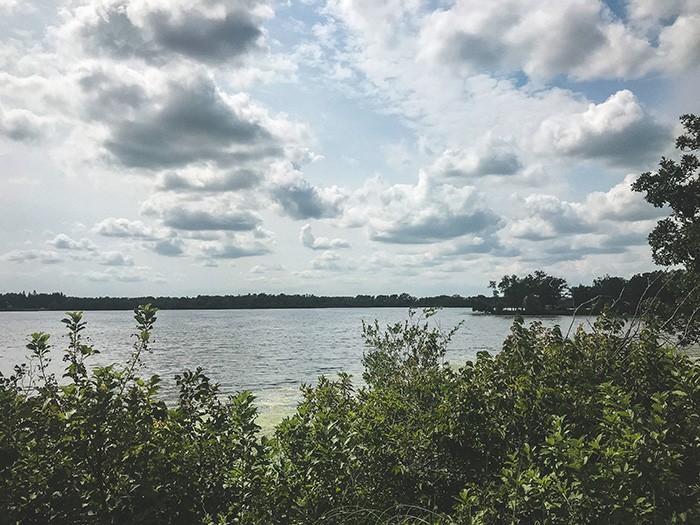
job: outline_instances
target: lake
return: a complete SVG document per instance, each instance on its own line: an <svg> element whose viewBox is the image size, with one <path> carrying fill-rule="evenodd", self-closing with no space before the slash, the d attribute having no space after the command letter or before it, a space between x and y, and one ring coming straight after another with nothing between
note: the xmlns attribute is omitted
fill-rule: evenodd
<svg viewBox="0 0 700 525"><path fill-rule="evenodd" d="M169 401L176 399L177 393L173 375L200 366L212 380L221 384L224 395L247 389L254 391L261 411L292 409L300 399L299 388L302 383L313 384L319 375L336 376L340 371L354 375L356 384L361 379L363 354L362 321L370 323L377 319L382 327L408 318L408 310L404 308L377 308L369 309L160 310L152 336L152 352L143 356L144 365L140 373L143 378L158 373L163 379L161 394ZM51 370L60 376L63 369L62 354L68 343L65 327L60 321L64 316L61 312L0 312L0 371L7 376L15 364L26 361L28 335L35 332L51 333L52 355ZM431 323L447 331L464 321L449 347L446 360L455 366L474 358L478 351L498 352L512 324L512 317L476 314L465 308L445 308L431 319ZM127 311L86 311L82 318L88 323L83 337L102 353L91 359L93 366L126 362L131 353L135 329L134 313ZM538 320L547 326L560 325L564 334L592 318L550 317L527 317L528 322Z"/></svg>

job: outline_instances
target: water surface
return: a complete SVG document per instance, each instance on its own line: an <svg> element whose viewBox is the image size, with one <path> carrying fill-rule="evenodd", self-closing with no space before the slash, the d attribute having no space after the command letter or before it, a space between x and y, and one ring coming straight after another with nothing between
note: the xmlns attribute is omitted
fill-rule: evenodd
<svg viewBox="0 0 700 525"><path fill-rule="evenodd" d="M299 399L299 388L302 383L313 384L319 375L336 376L340 371L352 374L358 379L362 372L361 360L365 346L362 336L362 322L379 321L381 326L407 319L408 310L404 308L376 308L368 309L170 310L159 310L152 338L152 352L144 356L140 376L159 374L163 379L161 394L171 402L177 396L173 376L187 369L195 370L199 365L212 380L221 384L221 391L226 394L248 389L254 392L262 411L293 407ZM0 371L6 374L29 354L26 345L29 334L40 331L51 334L53 362L50 369L60 376L63 369L62 354L68 343L61 312L0 312ZM511 317L475 314L467 308L445 308L430 321L446 331L464 321L449 347L446 360L455 366L474 358L478 351L498 352L513 322ZM94 366L126 362L131 353L135 329L134 313L127 311L88 311L83 314L88 327L82 332L89 343L102 352L91 360ZM588 318L573 320L569 317L550 316L526 319L542 321L546 326L560 325L565 334L572 324L589 322Z"/></svg>

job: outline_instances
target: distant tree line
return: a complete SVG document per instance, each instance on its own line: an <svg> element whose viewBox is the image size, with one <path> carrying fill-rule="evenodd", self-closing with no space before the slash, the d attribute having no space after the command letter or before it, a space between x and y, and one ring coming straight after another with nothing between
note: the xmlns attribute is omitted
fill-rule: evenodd
<svg viewBox="0 0 700 525"><path fill-rule="evenodd" d="M24 292L0 294L0 310L6 311L19 310L43 310L66 311L99 310L132 310L141 304L154 304L160 309L224 309L311 308L335 308L410 307L472 307L470 298L457 295L444 295L418 298L406 293L385 295L327 296L319 296L308 294L272 294L262 293L239 295L199 295L195 297L71 297L59 292L50 293Z"/></svg>
<svg viewBox="0 0 700 525"><path fill-rule="evenodd" d="M530 314L557 313L577 313L599 314L606 305L618 313L636 314L644 301L653 298L664 303L671 303L677 291L674 283L682 280L683 271L669 272L659 271L637 274L629 279L607 275L595 279L591 285L570 286L565 279L538 270L525 276L505 275L498 281L491 281L489 286L493 291L491 296L442 295L417 298L407 293L386 295L318 296L310 294L272 294L262 293L239 295L200 295L193 297L144 296L140 297L71 297L59 292L49 293L25 292L0 294L0 311L25 310L79 311L92 310L132 310L141 304L152 304L161 309L284 309L303 308L367 308L396 307L415 308L438 307L469 307L478 312L501 314L515 313Z"/></svg>

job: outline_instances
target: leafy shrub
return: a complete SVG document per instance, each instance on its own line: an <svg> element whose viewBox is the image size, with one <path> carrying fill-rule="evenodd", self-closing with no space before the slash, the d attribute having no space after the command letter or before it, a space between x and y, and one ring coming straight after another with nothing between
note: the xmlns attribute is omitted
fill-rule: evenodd
<svg viewBox="0 0 700 525"><path fill-rule="evenodd" d="M135 375L143 352L148 353L151 330L156 319L156 310L149 305L135 309L138 333L131 358L123 370L111 365L88 372L84 360L98 351L82 343L81 333L86 326L81 313L71 313L64 319L70 342L63 359L67 361L64 384L45 372L49 361L49 336L42 333L32 334L28 347L39 366L29 375L30 367L18 367L14 376L0 380L0 411L3 417L0 432L0 523L188 523L219 515L259 523L254 498L259 495L265 467L264 445L258 439L252 395L245 392L222 403L216 396L216 388L200 370L183 374L179 379L180 404L172 410L156 397L160 377L143 380Z"/></svg>
<svg viewBox="0 0 700 525"><path fill-rule="evenodd" d="M366 387L355 393L347 375L334 382L323 378L316 388L306 388L298 413L278 426L277 440L285 471L286 507L298 523L334 522L341 511L345 523L398 522L410 508L414 519L432 523L646 523L697 522L700 518L699 492L700 452L700 376L697 367L688 358L658 344L658 334L644 330L636 340L630 340L622 322L603 314L590 332L579 329L570 340L564 338L558 328L546 329L536 322L527 327L517 318L500 355L479 354L476 361L456 370L441 363L451 334L442 334L421 321L395 324L382 333L376 324L365 326L365 337L370 347L364 358Z"/></svg>

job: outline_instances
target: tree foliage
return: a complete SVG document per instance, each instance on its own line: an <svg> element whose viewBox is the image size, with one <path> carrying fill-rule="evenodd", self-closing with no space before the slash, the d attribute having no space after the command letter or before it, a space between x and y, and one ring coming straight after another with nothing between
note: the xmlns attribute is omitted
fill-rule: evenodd
<svg viewBox="0 0 700 525"><path fill-rule="evenodd" d="M668 207L672 210L670 216L659 221L648 237L655 263L664 266L682 265L696 273L700 272L700 161L694 152L700 151L700 117L690 114L679 117L685 131L676 141L676 148L684 153L679 161L662 157L658 171L643 173L632 185L633 190L645 193L645 199L656 207Z"/></svg>
<svg viewBox="0 0 700 525"><path fill-rule="evenodd" d="M700 324L698 317L700 310L700 204L700 162L696 152L700 151L700 117L690 114L679 117L685 132L676 139L676 148L682 152L680 161L662 157L657 171L644 173L632 184L633 191L645 192L645 199L656 207L668 207L671 211L669 216L659 221L648 237L654 263L664 266L683 266L685 270L670 271L661 278L663 294L672 297L670 301L654 294L646 304L644 314L647 322L656 324L663 332L676 340L679 344L687 346L700 342Z"/></svg>
<svg viewBox="0 0 700 525"><path fill-rule="evenodd" d="M493 289L495 307L496 311L505 309L532 314L555 310L561 308L568 291L568 283L562 278L550 275L540 269L522 278L516 275L504 275L499 282L491 281L489 287Z"/></svg>

